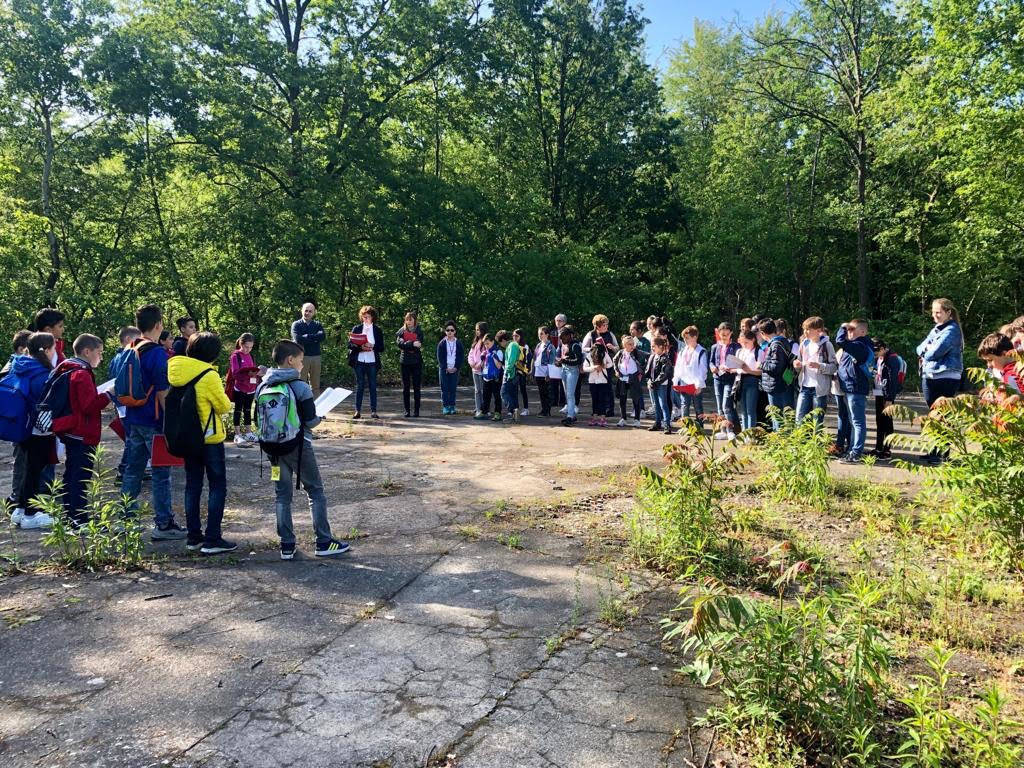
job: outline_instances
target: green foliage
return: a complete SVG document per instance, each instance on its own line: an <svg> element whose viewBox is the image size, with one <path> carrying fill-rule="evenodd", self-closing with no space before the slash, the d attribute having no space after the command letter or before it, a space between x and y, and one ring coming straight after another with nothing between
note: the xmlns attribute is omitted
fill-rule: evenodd
<svg viewBox="0 0 1024 768"><path fill-rule="evenodd" d="M690 611L690 620L666 620L666 640L680 640L682 651L694 654L694 660L681 670L703 685L715 685L726 698L726 706L709 711L706 719L735 731L763 728L780 730L806 750L837 756L856 754L868 765L878 736L871 734L884 701L890 653L887 642L875 623L884 606L885 590L865 578L857 577L844 592L829 592L789 603L774 604L731 594L724 585L710 578L693 591L678 609Z"/></svg>
<svg viewBox="0 0 1024 768"><path fill-rule="evenodd" d="M780 413L778 408L769 408L769 416L779 422L779 429L768 432L759 431L755 443L758 449L758 455L767 470L758 479L759 486L771 494L772 500L805 503L821 509L828 501L830 485L827 450L832 438L825 430L815 426L814 412L797 424L794 410L788 409Z"/></svg>
<svg viewBox="0 0 1024 768"><path fill-rule="evenodd" d="M51 493L38 497L37 502L42 510L53 518L53 526L43 538L44 546L55 551L57 561L64 566L94 571L107 568L132 569L141 567L144 561L144 548L142 540L142 528L136 514L146 514L144 509L132 514L128 498L109 490L113 485L113 471L100 468L99 460L103 452L101 446L97 451L97 464L87 484L84 512L88 517L88 523L80 529L75 529L65 514L61 496L62 490L59 480L55 483Z"/></svg>
<svg viewBox="0 0 1024 768"><path fill-rule="evenodd" d="M688 423L680 430L680 443L665 446L666 469L661 476L646 467L639 468L644 480L637 492L635 506L627 518L630 552L638 561L675 574L697 571L723 574L740 568L741 546L737 538L728 535L732 521L721 505L729 491L727 483L741 469L743 462L736 452L725 450L696 424Z"/></svg>

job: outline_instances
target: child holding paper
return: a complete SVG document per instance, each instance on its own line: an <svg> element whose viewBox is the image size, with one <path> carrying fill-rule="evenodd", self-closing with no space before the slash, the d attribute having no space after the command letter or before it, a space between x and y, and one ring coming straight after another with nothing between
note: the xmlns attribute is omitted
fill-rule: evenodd
<svg viewBox="0 0 1024 768"><path fill-rule="evenodd" d="M692 407L695 416L699 421L703 416L702 392L705 387L708 373L708 353L698 342L699 332L696 326L690 325L683 332L683 345L678 352L673 372L673 384L692 387L693 392L683 392L683 418L689 418Z"/></svg>
<svg viewBox="0 0 1024 768"><path fill-rule="evenodd" d="M255 339L252 333L243 333L238 339L229 360L229 366L232 382L234 405L233 423L235 431L234 443L256 442L256 436L252 429L252 407L254 395L261 376L266 372L265 367L256 365L251 353L254 345ZM244 429L240 428L244 423Z"/></svg>
<svg viewBox="0 0 1024 768"><path fill-rule="evenodd" d="M740 350L740 345L733 340L733 329L730 323L721 322L716 329L717 342L712 346L710 354L710 369L712 374L714 392L718 413L726 418L727 422L724 429L716 433L715 439L733 439L739 426L739 420L734 403L733 390L737 383L737 375L734 371L740 361L735 356Z"/></svg>
<svg viewBox="0 0 1024 768"><path fill-rule="evenodd" d="M304 354L301 346L289 340L281 340L275 346L273 352L274 368L268 371L257 395L258 400L263 387L286 384L293 395L302 438L295 449L278 457L275 471L275 508L282 561L295 559L296 540L292 525L291 509L293 477L296 473L309 499L315 534L315 556L328 557L341 555L349 550L349 544L333 538L327 516L327 502L313 446L312 430L322 419L317 415L312 390L308 384L300 380Z"/></svg>

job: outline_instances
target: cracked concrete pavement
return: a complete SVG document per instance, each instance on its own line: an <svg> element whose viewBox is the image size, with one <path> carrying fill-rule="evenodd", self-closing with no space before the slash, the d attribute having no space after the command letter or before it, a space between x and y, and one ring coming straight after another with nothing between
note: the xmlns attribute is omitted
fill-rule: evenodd
<svg viewBox="0 0 1024 768"><path fill-rule="evenodd" d="M660 641L659 620L674 603L672 588L643 573L631 573L641 611L620 630L599 621L599 601L612 591L608 543L539 527L521 528L522 550L503 544L491 513L523 500L616 497L607 481L638 461L658 462L664 436L639 430L566 429L535 418L513 428L459 417L385 420L378 423L330 419L315 446L328 490L330 520L337 536L354 538L350 555L329 561L311 557L311 526L301 493L294 508L300 553L293 563L278 560L269 472L260 477L257 448L229 446L229 495L224 534L243 543L236 556L205 559L185 553L180 543L151 545L154 562L144 573L90 575L39 568L0 580L0 762L5 766L349 766L680 766L703 763L711 735L691 725L709 703L708 694L681 681ZM9 552L14 542L29 563L42 555L37 532L0 532L0 551ZM627 500L595 507L612 525ZM397 411L395 393L386 394L381 412ZM176 477L175 504L180 513L182 478ZM9 484L9 463L0 475Z"/></svg>

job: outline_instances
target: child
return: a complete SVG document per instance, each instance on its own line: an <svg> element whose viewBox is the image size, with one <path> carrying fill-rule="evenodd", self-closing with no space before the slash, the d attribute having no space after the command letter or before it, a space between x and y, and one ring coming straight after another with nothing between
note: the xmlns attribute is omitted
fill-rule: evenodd
<svg viewBox="0 0 1024 768"><path fill-rule="evenodd" d="M841 463L852 464L859 463L863 457L866 434L866 399L871 389L872 383L871 377L868 373L868 367L874 359L874 351L867 336L868 325L865 320L855 319L840 327L836 337L836 347L842 350L844 354L839 362L839 385L845 397L850 417L850 441L847 454L841 459Z"/></svg>
<svg viewBox="0 0 1024 768"><path fill-rule="evenodd" d="M485 388L484 375L484 369L486 349L483 344L483 339L487 335L488 327L485 322L477 322L475 326L474 337L468 353L468 360L472 373L474 388L475 408L474 419L480 420L487 418L488 414L484 407Z"/></svg>
<svg viewBox="0 0 1024 768"><path fill-rule="evenodd" d="M11 490L7 500L12 509L16 508L19 489L24 479L26 457L19 443L15 441L13 451L14 461ZM28 340L33 332L26 330L20 330L14 334L12 341L12 356L0 371L0 379L6 377L11 371L15 358L26 355L28 350ZM16 382L13 378L8 384L16 388ZM21 398L20 393L14 396ZM12 395L16 394L12 390Z"/></svg>
<svg viewBox="0 0 1024 768"><path fill-rule="evenodd" d="M31 333L25 343L23 354L12 356L7 374L3 379L4 389L9 389L14 398L24 399L24 420L21 424L22 433L27 435L16 447L16 459L21 456L22 468L16 484L11 487L15 508L11 516L11 524L29 529L44 528L52 526L52 518L28 502L49 487L53 477L52 469L48 474L43 468L52 467L54 444L52 436L38 436L27 431L52 369L51 359L55 349L55 339L50 333Z"/></svg>
<svg viewBox="0 0 1024 768"><path fill-rule="evenodd" d="M171 346L170 355L185 355L187 351L187 346L188 342L193 335L197 333L197 323L192 317L182 317L177 320L178 336L174 338Z"/></svg>
<svg viewBox="0 0 1024 768"><path fill-rule="evenodd" d="M169 360L175 353L173 348L174 344L174 340L171 336L170 331L165 329L161 333L158 342L165 351Z"/></svg>
<svg viewBox="0 0 1024 768"><path fill-rule="evenodd" d="M892 418L883 411L893 403L899 392L899 378L900 368L898 356L890 350L884 341L876 340L873 345L875 356L875 379L874 383L876 426L876 446L874 454L878 459L886 460L892 457L886 438L895 432Z"/></svg>
<svg viewBox="0 0 1024 768"><path fill-rule="evenodd" d="M692 385L696 390L694 394L683 393L682 418L690 418L691 407L697 420L703 420L702 392L705 387L708 373L708 353L698 342L699 332L696 326L691 325L683 330L683 344L677 354L673 375L673 385Z"/></svg>
<svg viewBox="0 0 1024 768"><path fill-rule="evenodd" d="M445 325L445 338L439 342L436 351L436 357L439 374L439 381L442 393L442 415L454 415L456 411L456 398L459 370L465 358L462 342L456 338L457 329L453 320L449 320Z"/></svg>
<svg viewBox="0 0 1024 768"><path fill-rule="evenodd" d="M151 457L154 439L163 434L164 403L169 385L167 379L168 358L164 349L157 343L163 330L163 319L160 307L150 304L136 310L136 324L142 334L131 350L137 360L126 360L125 365L136 365L139 370L141 388L146 397L140 405L127 406L124 422L128 427L126 431L126 464L121 490L132 502L132 511L136 508L146 466ZM173 513L170 468L153 466L151 488L153 497L154 523L150 538L154 541L180 540L186 537L186 530L175 522ZM116 395L120 398L130 394L117 387Z"/></svg>
<svg viewBox="0 0 1024 768"><path fill-rule="evenodd" d="M173 387L183 387L195 379L196 410L205 434L204 449L201 455L185 456L185 510L187 530L186 548L190 551L199 550L202 554L211 555L234 551L237 547L235 543L223 538L221 531L227 487L224 442L226 435L221 416L231 411L231 403L224 391L215 364L222 350L221 340L216 334L205 332L191 334L184 355L176 355L168 362L168 382ZM204 537L200 512L204 473L209 484L207 524ZM236 391L236 420L238 396L243 393ZM235 349L237 353L244 348L243 344ZM246 380L250 377L250 373L242 373ZM248 334L243 334L239 342Z"/></svg>
<svg viewBox="0 0 1024 768"><path fill-rule="evenodd" d="M255 392L260 378L266 371L265 367L256 365L251 354L256 337L250 333L243 333L236 342L234 350L229 359L229 368L232 384L234 405L233 424L235 433L234 442L237 445L256 441L256 436L252 429L252 408ZM244 429L240 428L244 423Z"/></svg>
<svg viewBox="0 0 1024 768"><path fill-rule="evenodd" d="M655 422L648 431L659 431L664 427L665 434L674 434L671 422L671 400L669 392L673 374L668 341L664 336L656 336L652 343L652 354L648 361L645 375L647 379L655 409Z"/></svg>
<svg viewBox="0 0 1024 768"><path fill-rule="evenodd" d="M586 357L583 367L584 372L588 373L588 381L592 402L594 414L588 425L592 426L607 426L606 414L608 410L608 402L611 398L611 381L612 361L603 342L599 341L594 343Z"/></svg>
<svg viewBox="0 0 1024 768"><path fill-rule="evenodd" d="M516 364L517 372L519 399L521 399L522 409L519 415L524 416L529 415L528 400L528 380L532 366L532 350L526 341L522 329L517 328L513 330L512 339L519 347L520 353Z"/></svg>
<svg viewBox="0 0 1024 768"><path fill-rule="evenodd" d="M832 379L838 368L835 351L829 339L824 333L824 321L820 316L806 318L802 325L804 337L798 348L798 353L793 362L794 367L798 373L799 389L796 412L797 424L813 411L817 411L814 418L818 429L822 429L831 387Z"/></svg>
<svg viewBox="0 0 1024 768"><path fill-rule="evenodd" d="M519 422L518 397L518 375L517 364L521 355L521 349L517 343L513 341L507 331L502 330L498 332L495 339L498 347L503 351L503 369L501 391L502 408L511 418L514 424ZM496 421L501 421L501 413L496 414Z"/></svg>
<svg viewBox="0 0 1024 768"><path fill-rule="evenodd" d="M562 386L566 402L566 417L560 422L564 426L572 426L577 422L578 408L576 396L577 384L580 377L580 368L583 362L583 353L581 344L575 340L575 331L571 325L565 325L560 328L559 337L560 347L556 363L560 367L562 375Z"/></svg>
<svg viewBox="0 0 1024 768"><path fill-rule="evenodd" d="M642 385L643 373L646 366L647 357L640 348L636 334L632 333L621 338L622 347L613 359L612 364L616 380L616 388L621 414L618 426L627 426L626 413L627 397L631 397L633 404L633 418L628 426L639 426L643 407Z"/></svg>
<svg viewBox="0 0 1024 768"><path fill-rule="evenodd" d="M550 418L552 403L557 403L557 388L560 378L549 376L550 371L557 368L554 363L555 355L555 349L549 339L549 331L547 326L540 326L537 330L538 342L535 346L533 354L533 373L538 389L541 406L541 416Z"/></svg>
<svg viewBox="0 0 1024 768"><path fill-rule="evenodd" d="M642 361L641 372L646 365L646 361L649 359L651 352L651 341L646 329L650 327L653 316L649 316L646 321L637 320L632 322L630 326L630 334L634 339L638 356ZM643 394L644 389L641 385L640 393L641 409L641 417L646 412Z"/></svg>
<svg viewBox="0 0 1024 768"><path fill-rule="evenodd" d="M978 356L986 362L989 375L997 381L1011 393L1020 393L1021 389L1017 371L1018 359L1012 340L1008 337L1000 333L995 333L985 336L978 348Z"/></svg>
<svg viewBox="0 0 1024 768"><path fill-rule="evenodd" d="M716 433L715 439L734 439L736 431L740 425L733 398L733 390L737 382L737 375L726 364L728 358L736 356L741 346L732 339L733 331L732 326L726 322L722 322L716 328L717 342L711 347L710 358L710 368L713 378L713 388L718 413L726 419L725 429Z"/></svg>
<svg viewBox="0 0 1024 768"><path fill-rule="evenodd" d="M758 333L764 345L760 364L761 376L761 388L766 394L769 405L777 408L780 412L787 408L792 408L790 383L786 381L785 371L791 370L792 355L790 341L778 333L776 322L769 317L760 321L757 326ZM777 417L772 419L773 429L778 430L782 423Z"/></svg>
<svg viewBox="0 0 1024 768"><path fill-rule="evenodd" d="M313 445L312 429L322 421L316 414L313 392L309 384L300 380L304 354L301 346L290 340L281 340L275 346L272 353L274 368L268 370L256 394L258 423L264 436L263 428L269 423L264 406L264 393L274 396L269 400L276 405L285 397L289 402L287 409L289 419L294 418L300 427L294 449L277 457L273 473L279 475L275 481L275 505L281 560L293 560L295 555L296 542L292 524L291 506L292 498L292 476L296 475L308 496L315 534L315 556L320 557L340 556L349 550L349 544L333 538L327 516L327 503Z"/></svg>
<svg viewBox="0 0 1024 768"><path fill-rule="evenodd" d="M50 333L54 338L55 343L51 361L51 367L55 367L65 359L65 344L63 338L65 327L65 313L53 308L43 308L36 313L32 327L35 332Z"/></svg>
<svg viewBox="0 0 1024 768"><path fill-rule="evenodd" d="M132 347L141 334L138 328L134 326L124 326L119 330L118 337L120 348L108 364L107 379L116 379L121 366L128 355L132 354ZM125 407L117 404L115 397L114 405L125 432L126 441L122 448L121 457L117 468L116 481L121 485L126 466L127 452L127 426L124 422L126 411Z"/></svg>
<svg viewBox="0 0 1024 768"><path fill-rule="evenodd" d="M87 484L94 468L95 450L101 438L101 414L112 402L111 395L97 393L94 370L103 357L103 343L97 336L81 333L72 344L74 356L61 363L51 375L51 380L63 375L69 375L68 392L70 414L54 420L53 431L65 446L66 454L63 482L65 514L73 527L78 528L89 522L85 510Z"/></svg>
<svg viewBox="0 0 1024 768"><path fill-rule="evenodd" d="M500 421L502 412L500 395L501 389L503 359L503 351L494 341L489 334L485 334L481 342L484 349L484 358L483 375L485 388L482 414L479 418L485 419L490 411L490 405L493 400L494 406L493 421Z"/></svg>
<svg viewBox="0 0 1024 768"><path fill-rule="evenodd" d="M742 431L752 430L757 425L761 372L759 363L760 353L756 333L751 330L741 330L739 337L740 349L735 355L741 362L743 367L737 371L740 375L739 381Z"/></svg>

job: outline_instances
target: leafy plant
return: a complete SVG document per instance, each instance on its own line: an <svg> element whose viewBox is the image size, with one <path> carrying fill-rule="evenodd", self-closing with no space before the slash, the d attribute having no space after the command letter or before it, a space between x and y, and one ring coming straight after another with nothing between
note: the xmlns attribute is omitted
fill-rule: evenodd
<svg viewBox="0 0 1024 768"><path fill-rule="evenodd" d="M759 431L754 441L760 458L765 465L765 471L759 479L759 486L770 494L775 501L790 501L810 504L817 508L824 508L829 498L830 485L828 467L828 449L831 439L825 431L817 428L813 413L797 424L794 412L790 408L783 411L771 406L769 416L779 424L779 428L770 432Z"/></svg>

